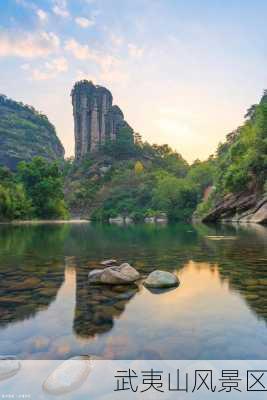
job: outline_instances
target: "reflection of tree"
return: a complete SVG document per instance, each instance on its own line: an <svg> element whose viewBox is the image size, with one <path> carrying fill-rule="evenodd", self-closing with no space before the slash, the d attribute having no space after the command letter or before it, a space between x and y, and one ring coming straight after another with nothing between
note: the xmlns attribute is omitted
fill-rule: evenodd
<svg viewBox="0 0 267 400"><path fill-rule="evenodd" d="M67 226L59 226L49 227L45 225L41 226L7 226L0 227L0 307L0 327L5 326L6 324L31 317L39 311L48 307L50 303L54 300L58 291L64 280L64 266L63 261L62 249Z"/></svg>
<svg viewBox="0 0 267 400"><path fill-rule="evenodd" d="M66 224L54 224L56 225L48 224L25 224L20 225L0 225L0 265L4 264L8 259L8 256L12 255L12 262L20 262L29 261L24 258L30 256L37 261L45 258L46 261L49 257L56 259L60 254L62 258L65 240L68 235L70 230L70 226Z"/></svg>
<svg viewBox="0 0 267 400"><path fill-rule="evenodd" d="M245 300L252 311L267 322L267 228L259 225L228 225L223 228L225 234L232 235L238 233L236 240L228 240L219 242L206 239L204 241L209 250L209 257L216 259L221 279L228 281L231 289L239 292ZM222 235L222 229L218 234Z"/></svg>
<svg viewBox="0 0 267 400"><path fill-rule="evenodd" d="M9 323L32 317L39 311L48 307L50 303L54 300L60 287L64 280L64 269L62 268L62 264L56 263L49 265L41 265L32 269L31 275L27 274L26 275L24 270L18 266L15 273L9 275L9 271L1 267L0 280L0 290L1 294L0 301L0 326L4 326Z"/></svg>
<svg viewBox="0 0 267 400"><path fill-rule="evenodd" d="M138 289L137 285L125 286L115 286L111 287L104 285L93 285L88 283L87 273L85 273L77 268L76 303L75 315L73 323L73 329L78 336L85 338L93 337L97 334L105 333L112 329L114 319L119 317L123 312L127 303L137 293Z"/></svg>

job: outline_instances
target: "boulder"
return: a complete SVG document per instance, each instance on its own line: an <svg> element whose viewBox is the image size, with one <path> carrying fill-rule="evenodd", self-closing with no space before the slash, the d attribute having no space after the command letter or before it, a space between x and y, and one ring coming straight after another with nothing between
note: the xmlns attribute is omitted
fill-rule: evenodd
<svg viewBox="0 0 267 400"><path fill-rule="evenodd" d="M177 277L177 276L172 273L165 271L156 270L151 273L148 276L144 282L144 285L149 288L166 288L175 287L179 285L179 281Z"/></svg>
<svg viewBox="0 0 267 400"><path fill-rule="evenodd" d="M92 283L101 283L101 279L100 278L104 270L102 269L95 269L91 271L90 271L88 275L89 281Z"/></svg>
<svg viewBox="0 0 267 400"><path fill-rule="evenodd" d="M19 360L16 359L16 357L10 356L11 357L5 356L1 357L0 358L0 381L3 380L10 378L13 376L17 374L20 369L21 365L19 361Z"/></svg>
<svg viewBox="0 0 267 400"><path fill-rule="evenodd" d="M156 217L152 216L153 217L145 217L145 223L155 223L156 221Z"/></svg>
<svg viewBox="0 0 267 400"><path fill-rule="evenodd" d="M166 223L168 222L168 218L166 213L161 213L157 215L156 218L156 222L159 223Z"/></svg>
<svg viewBox="0 0 267 400"><path fill-rule="evenodd" d="M129 284L134 282L140 278L140 275L138 271L127 263L124 263L117 267L110 267L103 270L103 272L100 277L101 283L105 284L114 285L118 285Z"/></svg>
<svg viewBox="0 0 267 400"><path fill-rule="evenodd" d="M118 216L114 218L109 218L109 223L112 224L116 224L120 225L124 224L124 219L123 217L119 215L120 216Z"/></svg>
<svg viewBox="0 0 267 400"><path fill-rule="evenodd" d="M48 377L43 384L44 391L50 394L57 395L68 393L74 390L79 388L84 382L87 378L93 366L92 361L89 356L78 356L65 361L56 368Z"/></svg>

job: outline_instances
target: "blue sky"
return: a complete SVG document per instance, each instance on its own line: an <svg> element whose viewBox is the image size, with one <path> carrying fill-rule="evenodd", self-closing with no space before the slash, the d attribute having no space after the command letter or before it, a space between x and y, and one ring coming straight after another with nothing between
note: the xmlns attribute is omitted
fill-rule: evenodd
<svg viewBox="0 0 267 400"><path fill-rule="evenodd" d="M55 125L59 136L65 146L67 155L73 155L73 126L70 92L75 80L86 78L107 87L112 91L115 103L120 105L129 123L147 140L158 143L168 143L190 161L199 158L204 159L214 152L219 141L224 140L225 135L242 123L246 108L258 101L267 84L267 3L263 0L226 0L222 1L214 0L64 0L0 0L0 91L12 98L32 105L46 114Z"/></svg>

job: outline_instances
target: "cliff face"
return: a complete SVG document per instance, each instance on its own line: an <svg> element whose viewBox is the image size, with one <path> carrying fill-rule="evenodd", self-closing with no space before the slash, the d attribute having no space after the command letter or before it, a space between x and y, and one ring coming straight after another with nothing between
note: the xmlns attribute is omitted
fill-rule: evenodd
<svg viewBox="0 0 267 400"><path fill-rule="evenodd" d="M6 98L2 94L0 97L0 164L8 167L14 171L18 162L23 161L29 161L35 156L41 156L50 161L64 158L64 149L56 134L55 128L49 121L46 116L39 113L33 108Z"/></svg>
<svg viewBox="0 0 267 400"><path fill-rule="evenodd" d="M89 152L93 152L98 150L99 146L103 145L108 140L116 140L116 137L120 129L126 126L129 126L125 120L122 112L118 106L112 105L113 99L111 92L107 89L100 86L96 86L91 82L85 80L77 82L71 92L73 109L75 137L75 158L80 159Z"/></svg>
<svg viewBox="0 0 267 400"><path fill-rule="evenodd" d="M248 193L244 192L235 195L233 194L227 196L220 202L216 205L214 209L205 216L202 221L207 223L220 221L225 222L253 223L267 224L267 195L260 195L256 193Z"/></svg>

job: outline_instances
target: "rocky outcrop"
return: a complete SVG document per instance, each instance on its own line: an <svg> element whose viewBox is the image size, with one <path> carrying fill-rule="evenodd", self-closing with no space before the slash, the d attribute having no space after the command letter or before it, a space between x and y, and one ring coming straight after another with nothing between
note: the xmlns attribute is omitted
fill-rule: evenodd
<svg viewBox="0 0 267 400"><path fill-rule="evenodd" d="M0 95L0 164L14 170L19 161L30 161L35 156L41 156L50 161L57 160L63 160L64 156L64 149L56 134L55 128L49 121L46 116L36 111L33 107L27 106L9 99L5 95Z"/></svg>
<svg viewBox="0 0 267 400"><path fill-rule="evenodd" d="M239 194L226 196L221 202L216 205L214 209L207 214L202 220L202 221L207 223L219 221L226 222L252 223L267 224L267 195L261 196L255 193L250 194L244 193Z"/></svg>
<svg viewBox="0 0 267 400"><path fill-rule="evenodd" d="M92 84L92 81L83 80L76 83L73 88L71 93L73 109L75 138L75 159L81 159L89 152L93 152L98 150L99 146L103 145L108 140L115 140L121 128L126 127L130 127L124 119L124 115L118 106L112 105L113 99L111 92L107 88Z"/></svg>

